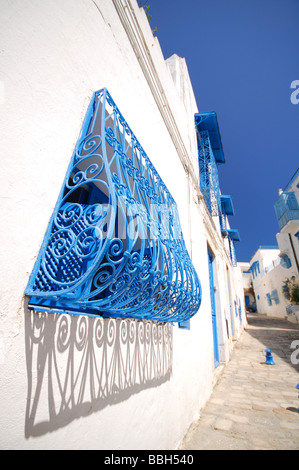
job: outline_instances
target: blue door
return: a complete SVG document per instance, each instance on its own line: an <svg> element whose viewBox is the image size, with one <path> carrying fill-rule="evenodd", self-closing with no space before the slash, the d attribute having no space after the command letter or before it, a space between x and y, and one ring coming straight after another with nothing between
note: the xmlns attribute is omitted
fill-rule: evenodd
<svg viewBox="0 0 299 470"><path fill-rule="evenodd" d="M208 250L209 271L210 289L211 304L212 316L213 337L214 345L214 364L216 368L219 364L219 358L218 337L217 328L216 313L215 294L214 285L214 281L213 260L214 258L211 252Z"/></svg>

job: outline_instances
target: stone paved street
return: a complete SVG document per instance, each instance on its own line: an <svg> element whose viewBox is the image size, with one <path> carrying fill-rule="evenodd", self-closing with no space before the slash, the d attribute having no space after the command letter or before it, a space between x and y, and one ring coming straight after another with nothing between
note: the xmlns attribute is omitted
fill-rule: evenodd
<svg viewBox="0 0 299 470"><path fill-rule="evenodd" d="M295 387L299 381L299 364L292 364L291 356L293 352L293 362L299 359L299 325L291 323L285 320L276 319L257 314L248 314L248 325L235 345L230 362L224 367L210 399L200 414L200 419L191 426L180 448L186 450L299 450L299 414L297 410L299 406L298 392ZM265 365L265 348L271 348L275 365ZM297 339L298 343L291 348L292 344Z"/></svg>

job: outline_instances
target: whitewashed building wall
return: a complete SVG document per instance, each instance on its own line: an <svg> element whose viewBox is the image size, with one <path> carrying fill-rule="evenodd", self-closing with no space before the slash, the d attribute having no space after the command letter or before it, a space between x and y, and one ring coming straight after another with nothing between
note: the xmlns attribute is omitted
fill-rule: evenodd
<svg viewBox="0 0 299 470"><path fill-rule="evenodd" d="M145 14L134 0L9 0L0 3L1 66L0 70L1 94L1 158L3 170L1 177L1 211L2 217L1 246L0 415L0 449L174 449L179 445L188 428L210 396L215 379L207 243L214 254L218 273L216 281L217 318L221 364L227 361L233 346L231 323L235 325L234 334L236 339L244 326L237 317L231 318L231 305L227 294L226 269L231 277L231 298L242 297L239 268L232 267L220 233L209 214L199 190L194 115L197 107L184 58L174 56L165 62L158 40L153 36ZM188 330L180 329L177 325L94 318L29 312L24 292L58 196L92 94L105 86L109 91L177 203L185 241L202 286L202 303Z"/></svg>
<svg viewBox="0 0 299 470"><path fill-rule="evenodd" d="M299 280L299 170L297 170L284 190L279 189L279 197L274 206L280 230L276 235L278 244L277 248L273 247L260 247L253 256L250 262L251 269L256 261L259 263L259 270L252 271L253 277L253 283L257 304L257 311L261 313L282 318L286 318L291 321L298 322L298 305L290 305L291 301L286 298L283 291L283 286L287 280L294 279L298 284ZM294 198L291 202L287 197L289 192Z"/></svg>
<svg viewBox="0 0 299 470"><path fill-rule="evenodd" d="M284 318L287 314L285 309L287 304L282 292L282 283L285 277L286 271L280 264L279 249L271 248L265 248L261 247L255 253L250 262L251 266L255 261L259 262L259 269L253 277L253 285L255 294L258 313L266 314L270 316L275 316ZM279 303L277 303L273 300L270 305L266 295L271 296L272 292L277 290L278 299Z"/></svg>

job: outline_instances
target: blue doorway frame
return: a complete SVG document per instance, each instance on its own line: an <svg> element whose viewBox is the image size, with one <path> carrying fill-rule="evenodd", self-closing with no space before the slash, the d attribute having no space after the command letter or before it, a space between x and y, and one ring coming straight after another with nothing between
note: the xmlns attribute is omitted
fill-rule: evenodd
<svg viewBox="0 0 299 470"><path fill-rule="evenodd" d="M214 257L210 250L208 249L209 274L210 286L211 307L212 315L213 340L214 344L214 365L216 368L219 364L219 350L218 341L217 322L216 313L215 290L214 269L213 265Z"/></svg>

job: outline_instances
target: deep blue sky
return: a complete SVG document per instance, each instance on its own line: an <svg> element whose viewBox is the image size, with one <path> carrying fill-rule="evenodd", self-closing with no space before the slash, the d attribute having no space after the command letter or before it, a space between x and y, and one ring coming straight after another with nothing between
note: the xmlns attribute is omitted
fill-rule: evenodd
<svg viewBox="0 0 299 470"><path fill-rule="evenodd" d="M239 230L241 239L236 245L237 261L249 261L260 245L277 245L275 234L279 229L273 206L278 196L278 189L285 187L299 166L299 105L291 104L291 82L299 79L299 0L147 0L139 0L139 5L150 5L149 13L153 16L150 22L152 29L157 27L157 35L165 59L175 53L186 59L199 111L216 111L218 119L226 161L219 169L221 192L232 196L236 215L230 218L230 226Z"/></svg>

